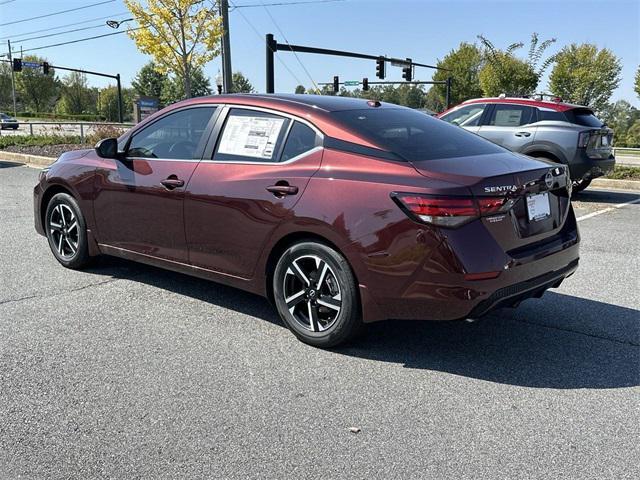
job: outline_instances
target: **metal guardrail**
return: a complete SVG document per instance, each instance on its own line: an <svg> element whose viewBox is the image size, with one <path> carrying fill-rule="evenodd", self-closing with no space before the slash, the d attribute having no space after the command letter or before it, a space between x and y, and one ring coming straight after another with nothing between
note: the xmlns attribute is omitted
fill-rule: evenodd
<svg viewBox="0 0 640 480"><path fill-rule="evenodd" d="M640 148L630 147L615 147L614 146L613 151L614 156L618 153L624 155L625 151L631 154L636 154L640 155Z"/></svg>
<svg viewBox="0 0 640 480"><path fill-rule="evenodd" d="M84 144L85 136L90 130L102 127L115 127L124 130L128 129L136 124L130 123L104 122L70 122L66 121L54 122L32 122L18 122L18 130L4 130L0 129L0 135L9 133L10 135L19 134L26 135L24 127L28 127L29 131L28 136L41 135L47 135L58 134L62 136L67 135L73 135L78 133L65 131L56 132L55 130L66 126L76 127L76 132L79 130L80 142ZM43 126L42 131L33 131L35 126Z"/></svg>

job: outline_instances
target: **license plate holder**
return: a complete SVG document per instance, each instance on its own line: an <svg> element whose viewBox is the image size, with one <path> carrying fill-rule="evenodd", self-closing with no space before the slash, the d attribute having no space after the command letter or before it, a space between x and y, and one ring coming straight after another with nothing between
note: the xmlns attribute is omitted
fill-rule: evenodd
<svg viewBox="0 0 640 480"><path fill-rule="evenodd" d="M529 195L526 198L528 217L530 222L542 220L550 216L551 212L550 211L549 194L545 191L544 193Z"/></svg>

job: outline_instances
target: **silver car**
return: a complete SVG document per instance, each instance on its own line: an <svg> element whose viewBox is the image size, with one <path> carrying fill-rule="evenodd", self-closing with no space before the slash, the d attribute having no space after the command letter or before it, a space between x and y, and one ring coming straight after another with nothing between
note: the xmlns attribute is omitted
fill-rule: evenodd
<svg viewBox="0 0 640 480"><path fill-rule="evenodd" d="M568 165L575 192L583 190L589 185L592 179L607 174L613 170L615 163L612 147L613 131L597 118L590 108L561 102L561 101L525 98L511 98L502 96L497 98L486 98L469 100L438 115L443 120L463 127L513 151L537 158L542 158Z"/></svg>

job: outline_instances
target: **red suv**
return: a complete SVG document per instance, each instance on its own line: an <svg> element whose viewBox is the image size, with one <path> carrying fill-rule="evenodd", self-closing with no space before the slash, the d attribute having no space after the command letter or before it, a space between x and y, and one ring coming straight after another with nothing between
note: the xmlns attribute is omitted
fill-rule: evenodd
<svg viewBox="0 0 640 480"><path fill-rule="evenodd" d="M590 108L561 102L560 99L544 100L545 96L539 95L537 99L513 97L483 98L469 100L438 115L441 119L484 137L515 152L564 164L569 167L575 193L584 189L590 184L592 179L606 174L613 170L615 162L612 147L613 131L597 118Z"/></svg>
<svg viewBox="0 0 640 480"><path fill-rule="evenodd" d="M43 171L34 192L36 230L47 237L53 256L67 268L82 268L97 254L119 256L235 286L271 298L286 325L302 341L326 348L350 338L365 323L389 318L447 320L477 318L498 307L511 306L559 285L578 265L579 234L570 199L571 184L564 166L516 154L452 125L407 108L359 99L310 95L220 95L181 102L156 113L118 139L104 139L94 149L64 153L51 167Z"/></svg>

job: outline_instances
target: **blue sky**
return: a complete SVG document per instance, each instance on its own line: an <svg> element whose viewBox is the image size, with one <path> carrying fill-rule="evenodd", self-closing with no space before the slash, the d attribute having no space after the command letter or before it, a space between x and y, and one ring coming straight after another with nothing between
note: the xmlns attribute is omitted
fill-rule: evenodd
<svg viewBox="0 0 640 480"><path fill-rule="evenodd" d="M640 0L578 1L508 0L475 1L471 0L347 0L333 3L267 7L277 26L262 6L231 10L230 25L233 69L244 72L259 91L264 91L264 33L273 33L279 41L323 47L410 58L423 63L434 63L462 41L475 42L477 34L483 34L501 48L517 41L528 42L532 32L538 32L541 39L558 38L550 53L569 43L590 42L610 49L623 61L622 81L613 98L626 99L640 107L640 102L633 91L633 78L640 59ZM46 57L54 64L122 74L125 86L147 60L125 34L32 52ZM15 38L14 48L30 48L113 32L101 19L85 23L97 28L46 38L23 41L16 40L82 27L78 25L53 31L18 36L29 32L106 16L122 19L128 18L122 0L64 14L0 27L0 45L6 44L7 37ZM335 74L343 80L357 80L367 75L372 81L376 75L374 62L299 54L299 58L316 82L330 82ZM100 2L106 0L0 0L0 24ZM297 83L310 87L311 80L293 54L283 52L277 54L293 73L276 60L276 92L292 92ZM220 65L219 57L206 66L205 72L213 79ZM273 3L277 0L230 0L237 5ZM400 68L388 67L388 79L401 80ZM431 71L418 69L416 77L423 80L431 79ZM89 80L94 85L105 85L107 80L94 77ZM539 90L547 90L546 77Z"/></svg>

